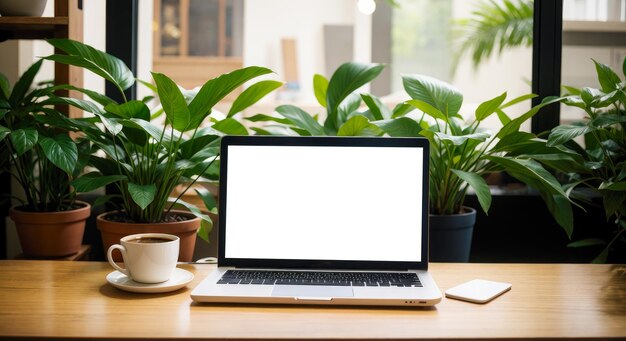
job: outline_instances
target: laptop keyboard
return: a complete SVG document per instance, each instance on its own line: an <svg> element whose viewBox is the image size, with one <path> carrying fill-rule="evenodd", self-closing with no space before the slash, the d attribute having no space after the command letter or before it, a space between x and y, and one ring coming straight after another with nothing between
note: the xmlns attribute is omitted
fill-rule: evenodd
<svg viewBox="0 0 626 341"><path fill-rule="evenodd" d="M420 287L422 286L416 273L356 272L327 272L305 271L266 271L244 270L228 270L220 279L217 284L250 284L273 285L311 285L334 286L356 286L407 287Z"/></svg>

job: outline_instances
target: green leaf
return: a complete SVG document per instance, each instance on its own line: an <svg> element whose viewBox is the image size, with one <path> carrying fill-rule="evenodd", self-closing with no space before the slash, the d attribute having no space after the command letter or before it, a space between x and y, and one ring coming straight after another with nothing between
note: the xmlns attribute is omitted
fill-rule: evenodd
<svg viewBox="0 0 626 341"><path fill-rule="evenodd" d="M181 132L186 130L189 126L190 122L190 109L189 109L181 91L174 81L173 81L168 77L160 73L154 73L153 71L152 75L157 87L159 97L164 111L168 120L174 129Z"/></svg>
<svg viewBox="0 0 626 341"><path fill-rule="evenodd" d="M603 114L598 116L589 122L589 126L600 128L607 127L616 124L622 123L626 123L626 115L620 114Z"/></svg>
<svg viewBox="0 0 626 341"><path fill-rule="evenodd" d="M66 134L60 134L53 138L43 137L38 142L42 149L45 155L54 165L71 175L76 167L78 159L78 150L74 141Z"/></svg>
<svg viewBox="0 0 626 341"><path fill-rule="evenodd" d="M543 168L541 164L533 160L506 157L491 155L485 158L503 167L512 176L541 191L550 211L555 219L564 229L570 238L573 230L573 214L570 201L567 199L567 195L559 183L553 175Z"/></svg>
<svg viewBox="0 0 626 341"><path fill-rule="evenodd" d="M457 88L447 83L431 77L422 75L406 75L402 77L405 90L412 99L422 101L439 110L446 118L458 114L463 101L463 96Z"/></svg>
<svg viewBox="0 0 626 341"><path fill-rule="evenodd" d="M475 191L479 202L484 212L487 214L491 204L492 199L489 187L484 179L480 176L475 173L467 172L455 169L451 169L451 171L464 181L468 183Z"/></svg>
<svg viewBox="0 0 626 341"><path fill-rule="evenodd" d="M413 110L414 110L414 107L406 103L400 103L396 105L392 111L392 118L402 117L404 116Z"/></svg>
<svg viewBox="0 0 626 341"><path fill-rule="evenodd" d="M392 114L388 107L383 104L378 97L370 94L361 94L361 97L369 109L373 116L375 120L386 120L391 118Z"/></svg>
<svg viewBox="0 0 626 341"><path fill-rule="evenodd" d="M338 131L337 136L376 136L380 135L380 129L375 125L369 122L369 120L365 117L360 115L356 115L348 120L340 127Z"/></svg>
<svg viewBox="0 0 626 341"><path fill-rule="evenodd" d="M328 80L323 76L319 74L315 74L313 78L313 83L314 93L316 98L318 102L321 106L326 107L327 105L326 100L328 84Z"/></svg>
<svg viewBox="0 0 626 341"><path fill-rule="evenodd" d="M560 98L552 97L546 97L543 102L530 109L530 110L518 117L512 120L508 123L502 127L495 137L502 138L507 135L520 130L521 124L531 118L535 115L544 107L553 103L560 101Z"/></svg>
<svg viewBox="0 0 626 341"><path fill-rule="evenodd" d="M368 64L352 62L341 64L333 74L328 83L326 101L329 112L335 112L340 103L349 95L353 92L374 79L382 72L384 65L380 64Z"/></svg>
<svg viewBox="0 0 626 341"><path fill-rule="evenodd" d="M604 248L603 251L594 258L591 263L596 264L601 264L606 263L609 253L609 248L608 246Z"/></svg>
<svg viewBox="0 0 626 341"><path fill-rule="evenodd" d="M10 134L11 130L3 126L0 126L0 141L4 140L4 138Z"/></svg>
<svg viewBox="0 0 626 341"><path fill-rule="evenodd" d="M128 185L128 191L131 196L133 200L141 209L145 209L148 205L154 201L155 196L157 188L155 184L141 185L129 182Z"/></svg>
<svg viewBox="0 0 626 341"><path fill-rule="evenodd" d="M207 215L203 213L194 205L186 202L180 199L173 198L169 198L167 202L172 202L172 205L182 206L189 210L193 215L200 218L202 222L201 221L201 226L198 232L198 236L204 240L208 242L208 233L212 230L213 224L211 218Z"/></svg>
<svg viewBox="0 0 626 341"><path fill-rule="evenodd" d="M9 98L9 102L12 107L16 107L20 103L21 103L32 84L34 78L39 71L41 67L43 61L39 60L28 68L27 71L23 73L16 83L11 94Z"/></svg>
<svg viewBox="0 0 626 341"><path fill-rule="evenodd" d="M107 116L101 114L95 113L95 117L96 115L107 131L109 131L112 135L116 135L120 133L121 132L123 128L122 124L119 123L119 119L112 118L110 119L106 117Z"/></svg>
<svg viewBox="0 0 626 341"><path fill-rule="evenodd" d="M208 211L213 213L217 213L217 203L214 196L212 194L209 190L203 187L196 187L194 189L197 194L202 200L204 204Z"/></svg>
<svg viewBox="0 0 626 341"><path fill-rule="evenodd" d="M476 110L475 115L477 121L481 121L485 119L498 110L500 106L506 98L507 94L505 91L501 95L480 104Z"/></svg>
<svg viewBox="0 0 626 341"><path fill-rule="evenodd" d="M212 127L217 130L229 135L249 135L247 130L240 122L235 119L231 118L227 118L222 120L215 123Z"/></svg>
<svg viewBox="0 0 626 341"><path fill-rule="evenodd" d="M150 109L141 101L134 100L121 104L112 103L105 106L105 110L118 116L121 118L131 119L129 118L136 118L148 121L150 121Z"/></svg>
<svg viewBox="0 0 626 341"><path fill-rule="evenodd" d="M271 70L261 67L252 66L230 72L208 81L204 84L190 103L189 108L191 119L188 129L192 130L198 127L202 122L210 113L213 106L233 91L246 82L252 79L272 72Z"/></svg>
<svg viewBox="0 0 626 341"><path fill-rule="evenodd" d="M103 114L105 113L102 109L92 102L90 101L72 98L70 97L54 97L44 100L39 104L46 105L51 104L55 105L60 104L65 105L69 105L80 109L94 114Z"/></svg>
<svg viewBox="0 0 626 341"><path fill-rule="evenodd" d="M436 119L439 119L444 121L445 122L449 122L448 118L438 109L429 104L428 103L421 100L417 100L413 99L415 100L409 100L404 103L406 103L418 109L424 113Z"/></svg>
<svg viewBox="0 0 626 341"><path fill-rule="evenodd" d="M346 97L340 104L337 109L336 118L336 122L337 126L341 126L350 118L355 115L365 115L358 112L360 106L362 101L360 96L355 92Z"/></svg>
<svg viewBox="0 0 626 341"><path fill-rule="evenodd" d="M30 128L25 129L18 129L13 131L9 136L14 149L18 156L20 156L34 147L38 140L38 134L37 130Z"/></svg>
<svg viewBox="0 0 626 341"><path fill-rule="evenodd" d="M0 73L0 99L7 101L11 93L11 86L9 81L7 77L2 73Z"/></svg>
<svg viewBox="0 0 626 341"><path fill-rule="evenodd" d="M421 136L420 133L423 129L416 121L408 117L400 117L398 118L392 119L372 122L390 136L395 137L417 137Z"/></svg>
<svg viewBox="0 0 626 341"><path fill-rule="evenodd" d="M498 109L499 110L496 110L498 118L503 126L507 125L511 120L503 111Z"/></svg>
<svg viewBox="0 0 626 341"><path fill-rule="evenodd" d="M599 82L602 88L605 93L609 93L619 88L619 85L621 81L618 75L608 66L604 64L598 62L592 59L595 65L596 70Z"/></svg>
<svg viewBox="0 0 626 341"><path fill-rule="evenodd" d="M56 48L63 51L69 55L53 55L43 58L53 61L85 68L113 83L121 92L127 89L134 84L135 78L133 74L121 59L82 43L67 39L48 39L47 41Z"/></svg>
<svg viewBox="0 0 626 341"><path fill-rule="evenodd" d="M121 123L125 126L140 129L144 131L154 139L157 141L163 141L164 145L168 145L171 143L171 139L170 134L164 133L163 128L141 119L134 118L129 120L122 120Z"/></svg>
<svg viewBox="0 0 626 341"><path fill-rule="evenodd" d="M326 135L322 126L310 115L301 109L295 106L291 105L281 105L275 109L275 111L290 121L295 127L301 128L305 130L313 136L321 136Z"/></svg>
<svg viewBox="0 0 626 341"><path fill-rule="evenodd" d="M454 145L458 146L461 145L467 141L472 140L476 141L483 142L490 137L490 134L483 132L457 136L455 135L451 135L439 132L436 132L435 135L439 140L446 142L446 141L450 142Z"/></svg>
<svg viewBox="0 0 626 341"><path fill-rule="evenodd" d="M580 99L581 98L582 99L586 106L591 106L592 102L597 98L601 98L604 94L600 90L588 87L584 87L581 91Z"/></svg>
<svg viewBox="0 0 626 341"><path fill-rule="evenodd" d="M566 247L584 247L602 245L606 245L606 241L598 238L587 238L589 239L585 239L574 242L569 243Z"/></svg>
<svg viewBox="0 0 626 341"><path fill-rule="evenodd" d="M77 192L89 192L99 188L103 187L112 183L127 180L127 177L123 175L110 175L104 176L97 172L91 172L81 176L72 181L71 184Z"/></svg>
<svg viewBox="0 0 626 341"><path fill-rule="evenodd" d="M249 117L244 118L252 122L266 122L271 121L286 125L292 124L291 123L291 121L287 120L287 119L275 117L263 114L256 114L256 115Z"/></svg>
<svg viewBox="0 0 626 341"><path fill-rule="evenodd" d="M261 81L249 87L240 94L235 100L228 113L227 117L231 117L249 107L257 102L262 98L284 84L281 82L270 80Z"/></svg>
<svg viewBox="0 0 626 341"><path fill-rule="evenodd" d="M617 182L613 183L609 181L604 181L599 187L599 189L604 189L614 191L626 191L626 181Z"/></svg>
<svg viewBox="0 0 626 341"><path fill-rule="evenodd" d="M590 132L595 130L595 128L582 122L574 122L574 123L565 125L561 125L554 128L550 134L548 139L547 146L554 146L561 145L579 136L584 135Z"/></svg>
<svg viewBox="0 0 626 341"><path fill-rule="evenodd" d="M626 201L626 191L603 191L601 192L603 199L603 204L605 211L607 219L616 214L622 207Z"/></svg>
<svg viewBox="0 0 626 341"><path fill-rule="evenodd" d="M500 109L504 109L511 106L524 101L537 97L539 95L533 94L526 94L513 99L506 103L500 106Z"/></svg>

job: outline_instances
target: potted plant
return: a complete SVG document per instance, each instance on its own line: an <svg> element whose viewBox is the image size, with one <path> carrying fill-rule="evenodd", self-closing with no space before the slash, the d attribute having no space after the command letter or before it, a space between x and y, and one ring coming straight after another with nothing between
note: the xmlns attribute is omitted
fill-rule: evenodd
<svg viewBox="0 0 626 341"><path fill-rule="evenodd" d="M595 197L604 208L606 219L613 222L611 231L596 231L598 236L573 242L569 246L605 246L592 262L605 262L611 254L624 257L626 241L626 163L626 81L608 66L594 60L595 67L600 88L585 87L581 89L567 88L571 93L559 99L567 106L579 108L585 115L582 120L558 126L551 131L547 141L546 146L556 152L541 156L540 160L561 173L566 188L576 197L591 204ZM626 57L622 73L626 76Z"/></svg>
<svg viewBox="0 0 626 341"><path fill-rule="evenodd" d="M0 141L2 145L0 156L3 163L0 171L9 173L22 190L24 199L17 195L12 195L20 204L10 209L10 217L15 223L23 253L26 258L51 258L71 255L80 251L86 220L90 214L90 205L76 200L76 191L70 187L70 183L80 172L89 158L90 153L88 141L74 141L69 137L68 132L52 122L63 122L64 116L54 108L55 100L54 91L59 88L46 83L31 90L34 78L42 66L41 60L31 66L12 87L4 75L0 73Z"/></svg>
<svg viewBox="0 0 626 341"><path fill-rule="evenodd" d="M210 172L216 165L220 136L226 133L236 134L246 132L245 128L231 116L253 104L276 87L276 81L263 81L252 85L238 96L228 117L210 122L213 106L244 83L272 71L261 67L246 67L207 81L200 89L191 91L180 89L168 76L153 72L154 87L165 115L164 122L154 121L154 114L143 101L125 99L124 93L135 81L132 73L121 60L84 44L66 39L50 39L50 44L67 55L56 54L44 58L58 62L85 68L104 78L119 90L124 99L121 104L106 96L90 92L84 92L95 102L64 98L67 103L92 113L94 117L74 120L75 127L83 131L86 136L105 156L93 156L91 164L98 170L83 175L71 182L79 191L87 191L107 185L114 185L120 193L106 196L99 201L111 200L118 206L117 210L100 215L97 219L98 227L102 234L105 250L124 235L147 232L173 233L181 237L180 261L191 261L196 234L208 241L208 233L212 226L211 218L196 207L181 200L181 196L194 185L205 180L204 176ZM206 203L214 202L207 191L197 191ZM170 196L175 187L185 183L185 187L176 198ZM176 211L175 207L183 207L190 211ZM203 127L203 122L213 124Z"/></svg>
<svg viewBox="0 0 626 341"><path fill-rule="evenodd" d="M506 102L507 92L480 104L469 119L460 114L463 96L456 88L442 81L424 75L404 75L403 80L404 88L412 99L406 102L423 113L415 122L422 128L418 133L431 141L430 180L430 218L432 259L442 261L469 261L472 231L476 213L474 209L463 206L469 187L474 190L482 209L487 213L491 204L491 192L484 178L487 174L504 171L540 192L554 218L571 237L573 222L571 204L566 193L555 177L531 156L540 151L525 142L537 140L537 136L520 130L521 124L537 114L541 108L559 100L550 97L515 119L511 119L505 112L506 108L534 97L534 95L524 95ZM495 113L503 126L495 132L481 129L481 123Z"/></svg>

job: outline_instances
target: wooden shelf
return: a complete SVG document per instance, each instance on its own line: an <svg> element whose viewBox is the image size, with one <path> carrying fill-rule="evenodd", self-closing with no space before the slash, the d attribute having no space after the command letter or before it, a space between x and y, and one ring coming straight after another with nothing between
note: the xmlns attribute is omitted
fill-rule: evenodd
<svg viewBox="0 0 626 341"><path fill-rule="evenodd" d="M612 21L571 21L567 20L563 22L563 31L566 32L626 32L626 22Z"/></svg>
<svg viewBox="0 0 626 341"><path fill-rule="evenodd" d="M45 39L55 37L55 32L62 30L67 31L70 20L66 15L61 17L0 17L0 41L4 41L10 39Z"/></svg>

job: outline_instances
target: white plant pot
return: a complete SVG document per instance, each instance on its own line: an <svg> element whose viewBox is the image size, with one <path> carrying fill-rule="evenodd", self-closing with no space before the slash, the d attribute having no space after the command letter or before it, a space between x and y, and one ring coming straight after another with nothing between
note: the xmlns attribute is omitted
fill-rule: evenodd
<svg viewBox="0 0 626 341"><path fill-rule="evenodd" d="M46 6L47 0L0 0L0 15L5 16L41 16Z"/></svg>

